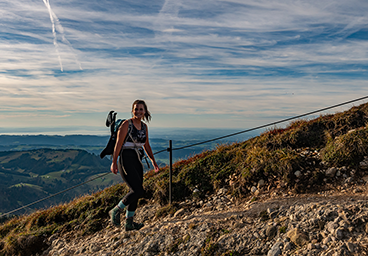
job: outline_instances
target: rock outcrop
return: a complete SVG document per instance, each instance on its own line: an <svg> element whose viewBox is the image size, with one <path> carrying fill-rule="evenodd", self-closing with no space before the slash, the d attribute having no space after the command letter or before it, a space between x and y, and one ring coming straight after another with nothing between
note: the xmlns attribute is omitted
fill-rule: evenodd
<svg viewBox="0 0 368 256"><path fill-rule="evenodd" d="M366 185L368 181L368 177L362 172L358 174L356 170L345 167L331 167L321 161L319 152L307 148L296 150L306 160L309 167L294 172L296 187L308 187L308 193L298 194L298 189L291 190L282 184L268 184L263 179L256 182L249 189L250 194L247 199L237 199L231 195L231 187L237 186L238 178L233 174L224 182L228 184L204 199L194 197L178 204L176 212L162 218L155 217L160 206L151 202L138 209L136 220L145 223L145 227L138 231L126 232L108 225L106 229L89 236L76 236L78 231L60 235L55 234L47 240L50 246L43 254L52 256L81 255L141 255L145 256L154 255L264 255L271 256L304 255L312 256L368 255L368 202ZM318 175L322 173L325 191L314 192L311 184L307 182L314 175ZM368 156L360 164L363 171L368 162ZM192 193L198 193L198 189Z"/></svg>
<svg viewBox="0 0 368 256"><path fill-rule="evenodd" d="M327 256L350 255L368 255L368 204L365 184L353 187L345 187L343 192L333 190L315 194L296 195L288 193L280 196L276 193L272 196L266 193L260 193L257 199L240 202L233 199L226 193L227 189L220 189L217 194L205 200L196 200L183 202L176 213L160 219L154 216L159 206L154 204L148 204L138 209L136 220L145 222L145 227L138 231L132 231L128 232L109 226L105 229L89 236L75 237L74 232L62 235L54 234L49 240L51 247L42 255L112 255L236 255L265 255L270 256L285 255L316 255ZM352 193L353 189L360 193ZM352 191L347 194L346 190Z"/></svg>

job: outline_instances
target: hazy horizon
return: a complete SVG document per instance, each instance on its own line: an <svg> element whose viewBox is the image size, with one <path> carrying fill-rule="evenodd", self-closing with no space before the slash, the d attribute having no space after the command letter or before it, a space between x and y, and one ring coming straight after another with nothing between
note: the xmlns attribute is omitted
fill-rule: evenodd
<svg viewBox="0 0 368 256"><path fill-rule="evenodd" d="M233 141L250 138L248 137L252 136L256 136L266 129L259 129L254 131L248 132L242 132L248 129L241 130L235 129L227 129L205 128L151 128L149 131L150 135L150 139L170 139L175 140L175 138L179 136L182 140L185 136L187 140L198 139L212 139L223 136L232 135L230 134L241 132L241 134L229 137L228 140ZM57 133L49 131L50 132L40 132L38 131L25 133L20 131L18 132L3 132L0 127L0 136L71 136L75 135L82 136L99 136L110 137L110 132L108 127L99 133L83 134L76 132L71 131L68 133Z"/></svg>

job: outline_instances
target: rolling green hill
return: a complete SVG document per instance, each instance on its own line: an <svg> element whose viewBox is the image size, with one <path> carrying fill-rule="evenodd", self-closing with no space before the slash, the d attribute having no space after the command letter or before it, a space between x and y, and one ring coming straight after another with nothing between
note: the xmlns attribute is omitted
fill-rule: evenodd
<svg viewBox="0 0 368 256"><path fill-rule="evenodd" d="M107 158L102 160L97 156L82 150L76 150L72 149L66 150L38 149L27 151L16 151L0 152L0 212L4 213L17 208L85 181L93 177L98 174L104 173L109 171L110 162ZM108 175L97 182L84 185L61 196L57 196L34 206L35 208L46 207L68 201L79 195L93 192L119 182L119 177L112 177L115 175Z"/></svg>

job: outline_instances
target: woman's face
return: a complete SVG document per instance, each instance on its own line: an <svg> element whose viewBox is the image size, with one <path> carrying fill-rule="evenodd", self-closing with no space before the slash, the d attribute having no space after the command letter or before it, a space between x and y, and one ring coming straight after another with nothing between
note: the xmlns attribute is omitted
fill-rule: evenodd
<svg viewBox="0 0 368 256"><path fill-rule="evenodd" d="M133 107L132 114L133 112L133 117L141 119L143 119L146 112L143 104L135 104Z"/></svg>

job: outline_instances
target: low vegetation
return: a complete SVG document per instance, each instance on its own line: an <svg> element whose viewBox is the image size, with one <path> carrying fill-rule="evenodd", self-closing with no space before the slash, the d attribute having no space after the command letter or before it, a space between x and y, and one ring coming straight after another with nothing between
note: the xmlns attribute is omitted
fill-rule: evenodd
<svg viewBox="0 0 368 256"><path fill-rule="evenodd" d="M145 198L140 201L141 205L154 201L161 204L162 208L156 214L157 218L174 213L179 203L189 197L204 197L225 186L232 195L241 199L250 195L252 187L262 179L269 188L280 186L301 193L323 189L325 185L326 178L322 168L347 166L356 170L360 170L359 164L367 155L368 141L368 104L364 104L344 112L333 115L325 115L310 121L302 120L295 121L285 128L273 128L259 136L246 141L229 145L220 145L214 150L205 152L175 163L173 167L173 204L168 206L168 189L169 171L166 166L157 174L152 171L145 174L144 186L145 190ZM73 232L73 235L81 236L95 232L107 226L108 212L129 189L124 185L115 185L97 193L79 198L66 204L35 212L29 215L13 218L0 226L0 255L30 255L41 251L47 247L47 238L54 234ZM307 147L309 151L315 151L322 155L320 160L313 159L313 163L306 157L302 153ZM209 255L212 249L216 245L209 242L205 254ZM295 175L298 170L310 175L302 178Z"/></svg>
<svg viewBox="0 0 368 256"><path fill-rule="evenodd" d="M108 170L110 166L110 161L99 157L83 150L68 149L62 150L56 150L44 148L25 151L8 151L0 152L0 207L1 212L7 212L25 205L78 184L92 178L96 175L100 175ZM69 191L61 196L53 197L40 203L35 207L47 207L51 205L55 205L61 202L67 202L79 195L89 193L117 183L112 176L107 177L102 180L100 178L99 183L89 183L82 187ZM20 212L25 213L30 212L31 207Z"/></svg>

